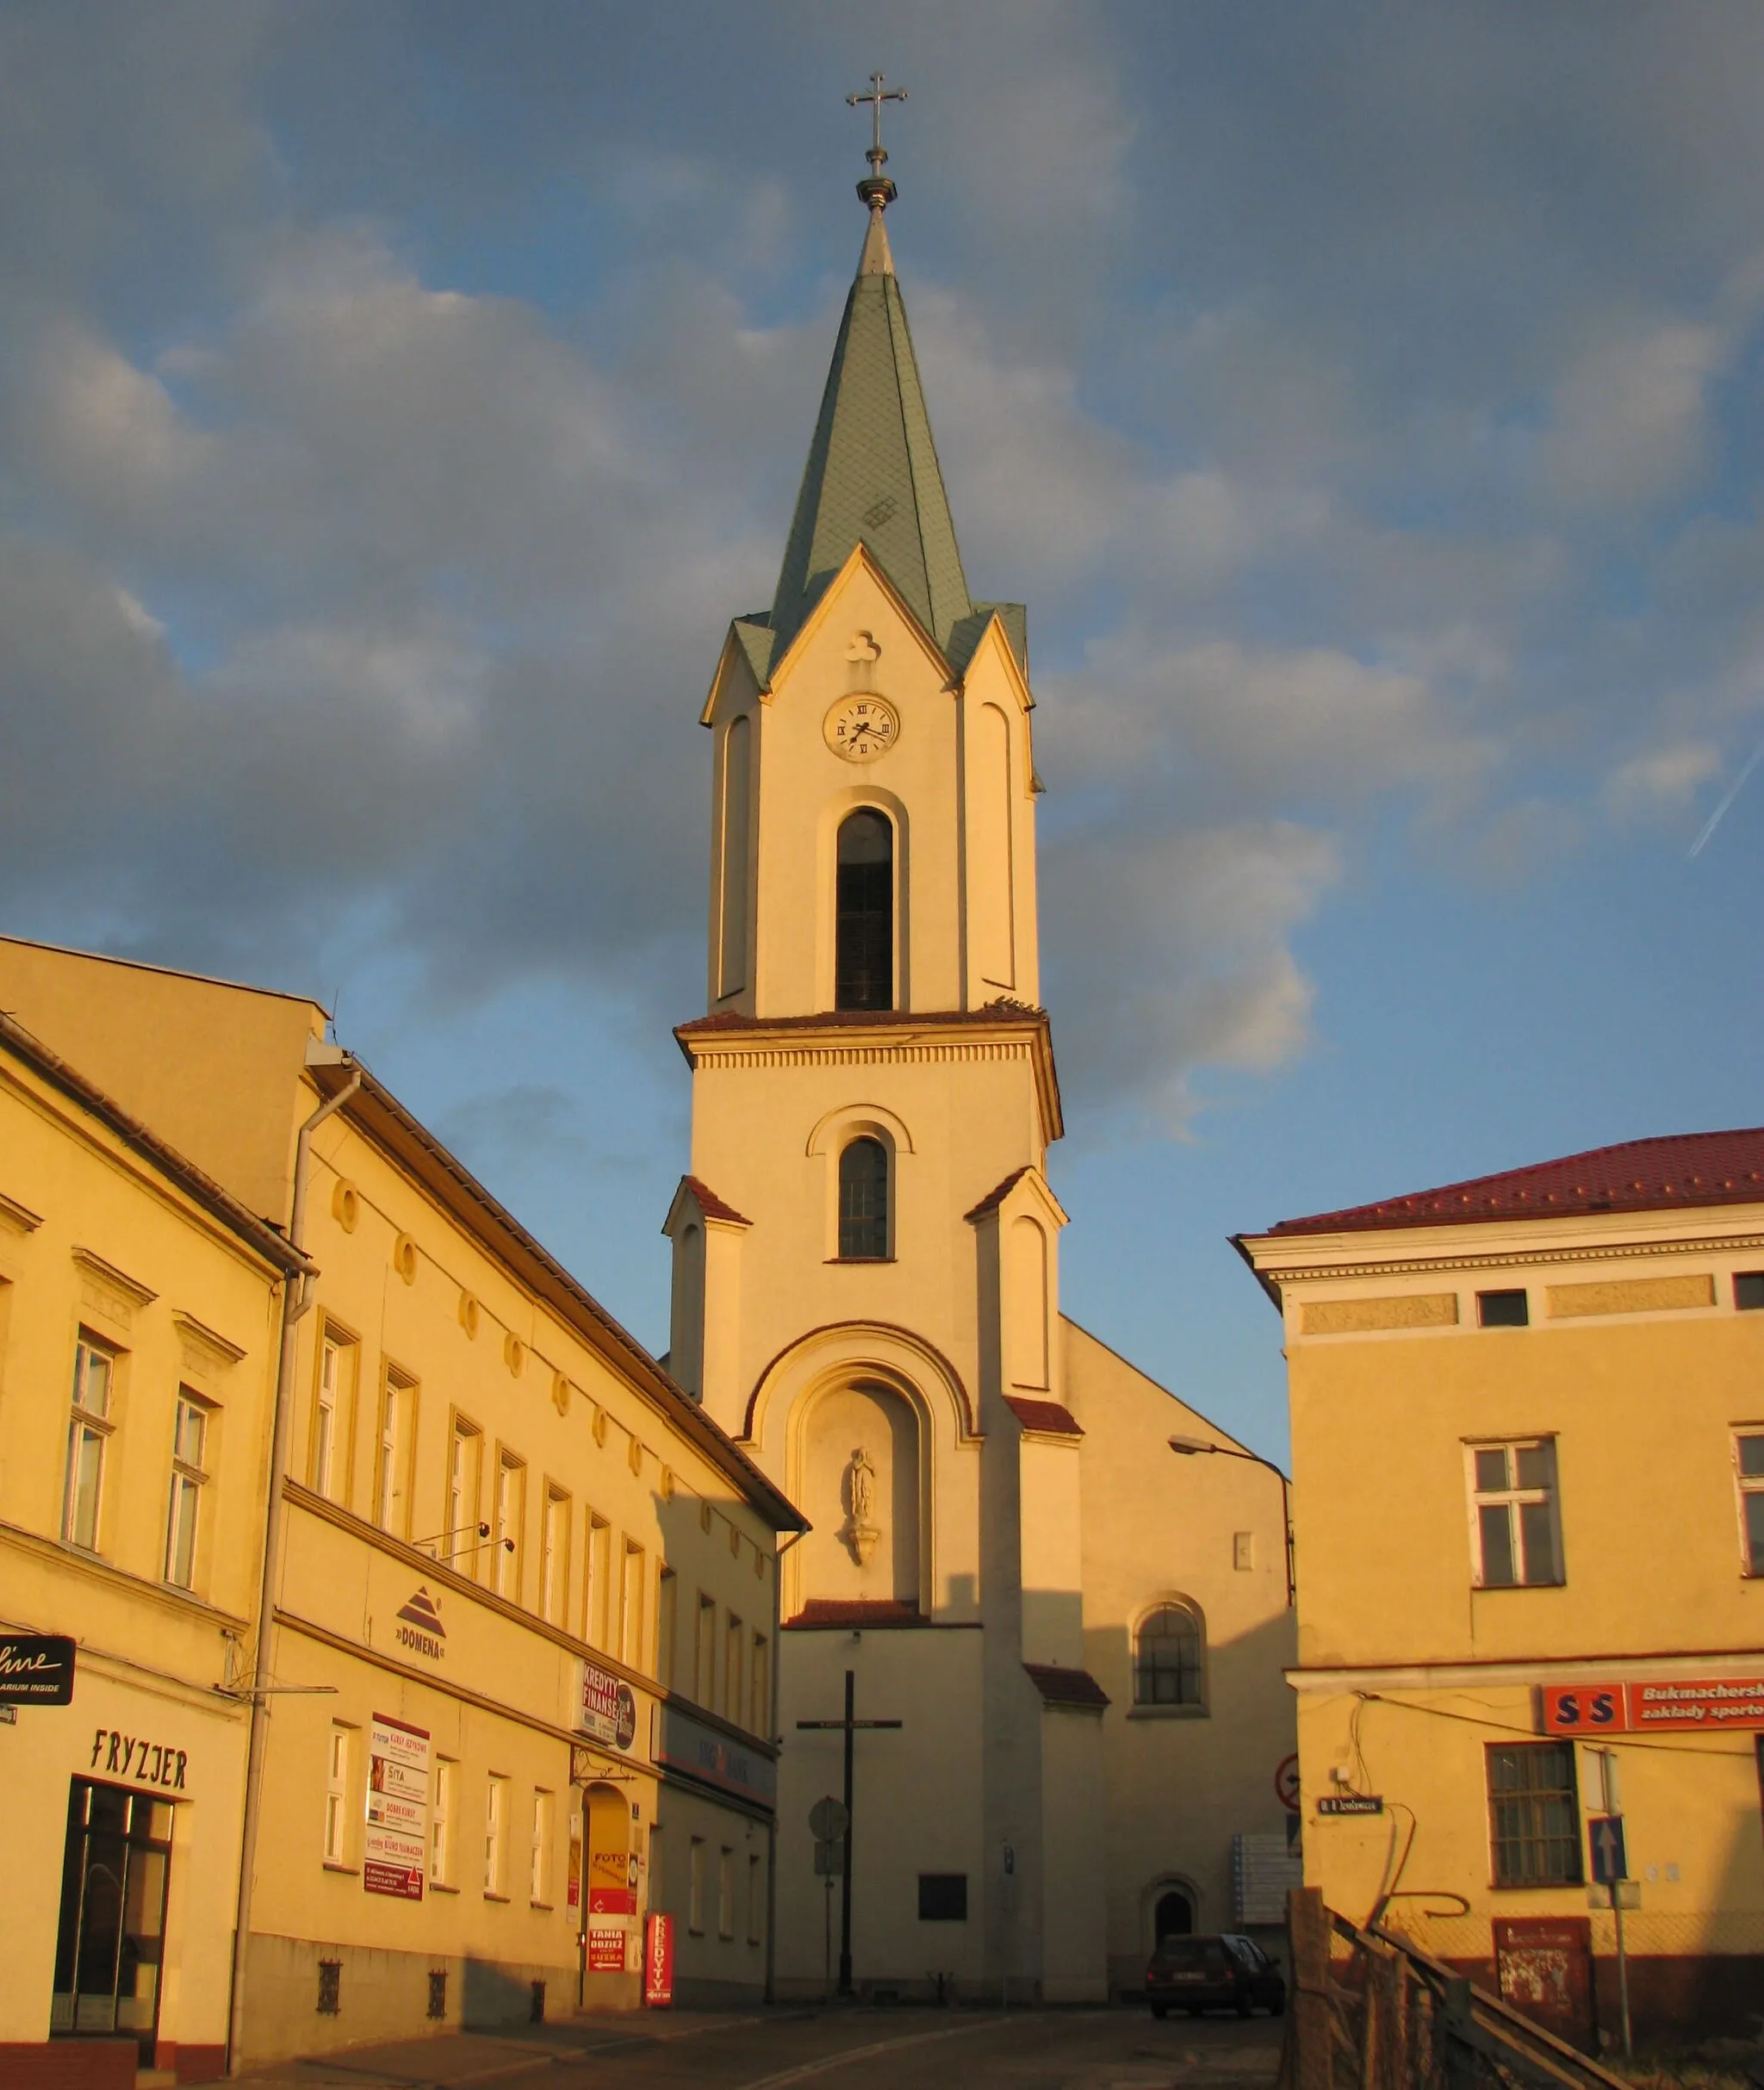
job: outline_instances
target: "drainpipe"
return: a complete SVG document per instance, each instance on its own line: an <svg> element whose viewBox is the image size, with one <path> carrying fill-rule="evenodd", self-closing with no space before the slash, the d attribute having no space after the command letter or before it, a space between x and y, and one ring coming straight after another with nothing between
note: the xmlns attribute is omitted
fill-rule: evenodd
<svg viewBox="0 0 1764 2090"><path fill-rule="evenodd" d="M775 1551L772 1611L770 1739L781 1746L781 1564L785 1554L808 1533L800 1530L785 1540ZM775 1952L777 1832L778 1796L776 1791L768 1829L767 1938L764 2001L775 2002Z"/></svg>
<svg viewBox="0 0 1764 2090"><path fill-rule="evenodd" d="M284 1283L282 1334L272 1414L272 1445L258 1619L257 1654L251 1686L252 1701L239 1889L231 1973L227 2055L227 2073L238 2070L245 1995L245 1975L261 1810L263 1769L268 1736L268 1655L283 1529L282 1488L292 1421L292 1396L298 1324L313 1304L313 1273L306 1272L296 1287L292 1276ZM297 1251L303 1246L305 1199L309 1179L312 1136L320 1124L351 1099L362 1085L363 1071L342 1048L314 1042L307 1048L307 1065L348 1066L352 1071L345 1085L305 1121L297 1135L289 1239Z"/></svg>

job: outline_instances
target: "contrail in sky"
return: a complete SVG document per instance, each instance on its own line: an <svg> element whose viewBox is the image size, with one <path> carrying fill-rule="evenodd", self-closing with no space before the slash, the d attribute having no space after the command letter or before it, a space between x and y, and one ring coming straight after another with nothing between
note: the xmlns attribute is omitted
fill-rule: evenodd
<svg viewBox="0 0 1764 2090"><path fill-rule="evenodd" d="M1731 786L1717 805L1690 849L1688 857L1693 860L1701 853L1754 770L1764 756L1764 741L1761 741L1738 774Z"/></svg>

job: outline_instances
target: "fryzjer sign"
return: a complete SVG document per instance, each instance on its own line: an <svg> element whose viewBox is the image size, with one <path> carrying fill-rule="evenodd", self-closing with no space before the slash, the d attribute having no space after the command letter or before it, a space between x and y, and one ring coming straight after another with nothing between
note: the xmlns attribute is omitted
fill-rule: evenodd
<svg viewBox="0 0 1764 2090"><path fill-rule="evenodd" d="M630 1749L637 1730L637 1701L630 1684L591 1660L582 1661L578 1728L605 1745L624 1751Z"/></svg>
<svg viewBox="0 0 1764 2090"><path fill-rule="evenodd" d="M1606 1681L1545 1687L1543 1692L1543 1726L1547 1732L1587 1737L1621 1732L1706 1731L1725 1727L1742 1731L1764 1730L1764 1675L1739 1677L1643 1682Z"/></svg>
<svg viewBox="0 0 1764 2090"><path fill-rule="evenodd" d="M75 1641L65 1636L15 1635L0 1639L0 1705L64 1706L71 1702L75 1672Z"/></svg>
<svg viewBox="0 0 1764 2090"><path fill-rule="evenodd" d="M362 1869L364 1892L418 1900L423 1898L428 1832L429 1733L376 1713L371 1722L366 1838Z"/></svg>

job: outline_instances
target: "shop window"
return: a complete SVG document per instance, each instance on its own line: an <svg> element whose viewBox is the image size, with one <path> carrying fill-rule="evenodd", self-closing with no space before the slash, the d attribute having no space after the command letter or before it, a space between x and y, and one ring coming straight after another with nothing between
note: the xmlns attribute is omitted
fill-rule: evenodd
<svg viewBox="0 0 1764 2090"><path fill-rule="evenodd" d="M708 1855L707 1847L703 1838L692 1837L689 1844L689 1867L687 1927L690 1934L700 1936L704 1934Z"/></svg>
<svg viewBox="0 0 1764 2090"><path fill-rule="evenodd" d="M1529 1323L1528 1294L1523 1288L1479 1292L1476 1296L1479 1324L1485 1328L1526 1327Z"/></svg>
<svg viewBox="0 0 1764 2090"><path fill-rule="evenodd" d="M434 1768L431 1809L430 1839L430 1883L432 1888L451 1889L455 1885L452 1860L452 1824L456 1803L458 1767L454 1760L438 1757Z"/></svg>
<svg viewBox="0 0 1764 2090"><path fill-rule="evenodd" d="M156 2036L174 1812L170 1804L122 1788L74 1777L70 1788L50 2023L52 2037L104 2034L136 2039L143 2068L151 2065Z"/></svg>
<svg viewBox="0 0 1764 2090"><path fill-rule="evenodd" d="M541 1614L549 1622L562 1627L566 1625L569 1545L573 1506L568 1493L548 1484L542 1536L541 1583Z"/></svg>
<svg viewBox="0 0 1764 2090"><path fill-rule="evenodd" d="M967 1876L964 1874L922 1874L918 1875L918 1918L920 1921L964 1922L967 1919Z"/></svg>
<svg viewBox="0 0 1764 2090"><path fill-rule="evenodd" d="M866 1135L849 1141L841 1152L839 1161L839 1259L842 1260L884 1260L890 1257L889 1154L881 1140Z"/></svg>
<svg viewBox="0 0 1764 2090"><path fill-rule="evenodd" d="M885 815L866 807L849 815L839 828L837 840L835 1007L842 1011L886 1011L893 1006L893 920L894 901L893 828Z"/></svg>
<svg viewBox="0 0 1764 2090"><path fill-rule="evenodd" d="M1540 1438L1465 1447L1471 1510L1471 1534L1477 1587L1488 1588L1561 1584L1564 1581L1557 1516L1556 1471L1554 1439Z"/></svg>
<svg viewBox="0 0 1764 2090"><path fill-rule="evenodd" d="M488 1777L484 1843L483 1892L488 1898L501 1899L506 1822L506 1776L493 1773Z"/></svg>
<svg viewBox="0 0 1764 2090"><path fill-rule="evenodd" d="M352 1732L344 1724L332 1722L327 1739L326 1777L322 1851L325 1863L341 1866L348 1863L349 1793L352 1750Z"/></svg>
<svg viewBox="0 0 1764 2090"><path fill-rule="evenodd" d="M554 1796L550 1791L536 1790L533 1796L532 1832L530 1876L530 1900L536 1906L549 1907L550 1900L550 1859Z"/></svg>
<svg viewBox="0 0 1764 2090"><path fill-rule="evenodd" d="M210 1424L210 1404L183 1388L177 1399L165 1570L165 1581L188 1590L194 1583L197 1539L203 1492L208 1480L207 1452Z"/></svg>
<svg viewBox="0 0 1764 2090"><path fill-rule="evenodd" d="M1198 1609L1185 1601L1171 1601L1156 1606L1141 1621L1135 1636L1134 1677L1134 1704L1141 1707L1202 1708L1204 1702L1204 1633Z"/></svg>
<svg viewBox="0 0 1764 2090"><path fill-rule="evenodd" d="M98 1550L104 1464L109 1438L112 1433L116 1353L82 1331L77 1345L62 1532L67 1542L89 1551Z"/></svg>
<svg viewBox="0 0 1764 2090"><path fill-rule="evenodd" d="M1735 1438L1735 1463L1739 1496L1742 1548L1747 1574L1764 1577L1764 1428L1736 1431Z"/></svg>
<svg viewBox="0 0 1764 2090"><path fill-rule="evenodd" d="M1579 1885L1582 1879L1579 1804L1575 1780L1575 1753L1572 1743L1544 1742L1487 1747L1486 1754L1494 1884L1502 1888Z"/></svg>
<svg viewBox="0 0 1764 2090"><path fill-rule="evenodd" d="M735 1934L735 1905L736 1855L732 1849L725 1846L720 1849L718 1889L718 1937L724 1940L732 1939Z"/></svg>

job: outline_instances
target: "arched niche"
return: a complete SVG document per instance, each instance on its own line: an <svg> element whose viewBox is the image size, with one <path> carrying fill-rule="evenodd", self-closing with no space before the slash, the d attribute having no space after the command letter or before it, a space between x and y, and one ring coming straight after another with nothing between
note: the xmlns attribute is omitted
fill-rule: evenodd
<svg viewBox="0 0 1764 2090"><path fill-rule="evenodd" d="M795 1551L797 1608L811 1602L895 1603L918 1609L924 1584L922 1538L924 1487L923 1432L919 1408L901 1389L879 1378L854 1378L827 1382L804 1399L793 1433L792 1493L813 1527Z"/></svg>
<svg viewBox="0 0 1764 2090"><path fill-rule="evenodd" d="M1034 1391L1050 1388L1049 1248L1047 1230L1036 1218L1022 1213L1009 1222L1006 1242L1006 1273L1010 1378L1014 1384Z"/></svg>

